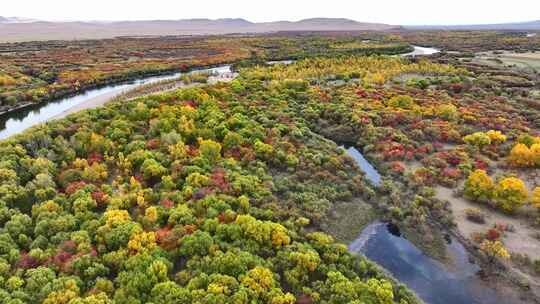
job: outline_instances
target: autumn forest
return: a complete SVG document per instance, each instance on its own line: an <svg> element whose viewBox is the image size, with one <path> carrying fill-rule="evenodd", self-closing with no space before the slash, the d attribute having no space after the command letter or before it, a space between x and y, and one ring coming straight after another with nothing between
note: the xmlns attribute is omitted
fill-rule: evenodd
<svg viewBox="0 0 540 304"><path fill-rule="evenodd" d="M450 243L459 244L478 272L471 276L505 303L539 303L540 287L540 37L517 31L393 31L294 32L248 35L137 37L89 40L0 43L0 113L6 117L28 107L36 107L94 89L146 77L230 65L226 78L207 72L150 84L116 96L106 103L39 124L2 140L0 147L0 302L8 304L256 303L289 304L329 303L402 304L431 303L410 281L349 246L373 222L383 223L435 263L451 268ZM382 178L375 183L347 149L357 150ZM415 53L422 48L434 48L432 54Z"/></svg>

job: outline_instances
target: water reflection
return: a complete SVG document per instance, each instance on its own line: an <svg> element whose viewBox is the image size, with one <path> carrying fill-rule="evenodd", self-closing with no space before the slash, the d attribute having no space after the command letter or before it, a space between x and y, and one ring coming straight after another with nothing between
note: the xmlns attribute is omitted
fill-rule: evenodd
<svg viewBox="0 0 540 304"><path fill-rule="evenodd" d="M383 223L377 222L366 227L355 241L348 246L350 251L363 254L389 271L393 276L413 290L427 303L434 304L450 304L459 303L482 304L507 304L513 302L509 299L504 297L488 286L476 275L479 267L469 261L466 250L458 241L454 240L448 245L447 250L450 260L450 265L443 264L426 255L406 239L396 235L394 226Z"/></svg>

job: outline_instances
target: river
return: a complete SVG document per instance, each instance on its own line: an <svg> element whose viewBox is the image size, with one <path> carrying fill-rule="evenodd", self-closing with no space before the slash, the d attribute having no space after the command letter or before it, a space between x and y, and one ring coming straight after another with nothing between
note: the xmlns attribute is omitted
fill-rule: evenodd
<svg viewBox="0 0 540 304"><path fill-rule="evenodd" d="M377 170L365 158L362 153L358 151L355 147L350 147L346 148L342 146L346 151L348 155L354 159L362 171L366 174L366 178L375 186L379 186L381 182L381 176Z"/></svg>
<svg viewBox="0 0 540 304"><path fill-rule="evenodd" d="M440 50L436 48L430 47L423 47L414 45L410 45L415 49L413 51L409 53L403 54L401 56L413 56L431 55L440 52Z"/></svg>
<svg viewBox="0 0 540 304"><path fill-rule="evenodd" d="M177 73L173 74L148 77L128 82L105 86L97 89L93 89L77 95L45 103L38 104L3 115L0 119L0 139L4 139L8 137L21 132L28 128L55 118L68 110L90 101L100 98L110 99L124 92L135 88L139 86L177 78L185 73ZM212 68L195 70L187 73L206 72L220 74L231 73L231 65L224 65Z"/></svg>
<svg viewBox="0 0 540 304"><path fill-rule="evenodd" d="M519 301L509 294L502 294L491 287L476 274L481 268L470 261L466 250L460 242L452 237L446 248L449 261L444 264L428 256L406 239L401 236L396 226L379 222L375 222L367 226L348 247L351 252L363 254L386 269L397 279L416 292L419 297L428 304L452 304L456 303L479 304L501 304L518 303ZM380 185L381 175L365 158L355 147L346 148L347 154L353 158L357 164L366 174L366 178L376 185Z"/></svg>
<svg viewBox="0 0 540 304"><path fill-rule="evenodd" d="M380 222L376 222L367 226L361 233L358 238L349 245L349 251L357 253L361 253L386 269L397 279L416 292L419 297L428 304L452 304L456 303L479 304L505 304L516 303L519 301L509 295L498 292L481 279L477 274L479 267L469 261L466 249L454 238L447 246L447 253L450 261L444 264L428 256L407 240L400 236L396 227Z"/></svg>

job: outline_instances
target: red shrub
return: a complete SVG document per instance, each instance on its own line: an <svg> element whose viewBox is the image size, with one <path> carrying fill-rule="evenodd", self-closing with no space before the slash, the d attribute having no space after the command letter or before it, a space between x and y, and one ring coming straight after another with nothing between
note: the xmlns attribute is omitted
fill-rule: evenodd
<svg viewBox="0 0 540 304"><path fill-rule="evenodd" d="M299 296L298 297L295 303L296 304L312 304L313 302L312 298L309 295L303 294Z"/></svg>
<svg viewBox="0 0 540 304"><path fill-rule="evenodd" d="M383 150L383 155L386 160L391 160L402 159L405 155L405 150L402 144L396 143L391 143L390 145L386 146L384 152Z"/></svg>
<svg viewBox="0 0 540 304"><path fill-rule="evenodd" d="M185 225L184 228L186 234L191 234L195 232L197 228L197 226L195 225Z"/></svg>
<svg viewBox="0 0 540 304"><path fill-rule="evenodd" d="M193 146L189 146L187 152L189 156L195 157L197 156L199 152L198 153L198 148L197 148Z"/></svg>
<svg viewBox="0 0 540 304"><path fill-rule="evenodd" d="M493 241L498 240L501 236L501 232L500 234L499 230L492 228L487 231L486 236L487 239Z"/></svg>
<svg viewBox="0 0 540 304"><path fill-rule="evenodd" d="M99 163L103 161L103 157L100 153L94 152L92 154L91 152L87 159L89 165L92 165L94 163Z"/></svg>
<svg viewBox="0 0 540 304"><path fill-rule="evenodd" d="M197 108L198 106L196 102L192 100L187 100L189 101L184 101L184 105L194 108Z"/></svg>
<svg viewBox="0 0 540 304"><path fill-rule="evenodd" d="M77 245L75 241L71 240L67 240L62 243L60 249L64 251L70 252L71 253L75 253L77 249Z"/></svg>
<svg viewBox="0 0 540 304"><path fill-rule="evenodd" d="M455 83L457 84L452 84L450 85L450 89L455 93L459 93L463 91L463 87L464 88L462 84Z"/></svg>
<svg viewBox="0 0 540 304"><path fill-rule="evenodd" d="M97 202L98 206L100 206L101 207L106 205L108 201L108 195L104 192L100 190L99 190L91 193L92 198Z"/></svg>
<svg viewBox="0 0 540 304"><path fill-rule="evenodd" d="M181 72L185 72L189 71L189 66L186 64L181 64L180 63L179 68Z"/></svg>
<svg viewBox="0 0 540 304"><path fill-rule="evenodd" d="M158 139L149 139L146 144L146 148L152 150L158 149L160 146L160 140Z"/></svg>
<svg viewBox="0 0 540 304"><path fill-rule="evenodd" d="M445 177L453 179L457 179L461 177L461 171L458 169L446 167L442 172L442 175Z"/></svg>
<svg viewBox="0 0 540 304"><path fill-rule="evenodd" d="M225 152L225 156L234 158L234 159L238 161L241 160L242 156L241 153L241 149L238 147L232 147Z"/></svg>
<svg viewBox="0 0 540 304"><path fill-rule="evenodd" d="M132 177L134 177L134 179L140 183L142 183L144 180L143 176L140 174L136 174Z"/></svg>
<svg viewBox="0 0 540 304"><path fill-rule="evenodd" d="M218 169L210 176L211 184L216 187L220 189L222 191L227 191L229 188L229 184L227 180L226 179L226 172L222 169Z"/></svg>
<svg viewBox="0 0 540 304"><path fill-rule="evenodd" d="M430 152L431 152L432 149L431 146L427 145L422 145L424 146L421 146L416 149L416 153L421 154L426 154Z"/></svg>
<svg viewBox="0 0 540 304"><path fill-rule="evenodd" d="M73 256L73 254L65 251L60 250L52 259L52 263L53 263L57 266L63 269L66 266Z"/></svg>
<svg viewBox="0 0 540 304"><path fill-rule="evenodd" d="M368 94L364 91L366 90L360 89L358 91L357 89L356 95L360 97L364 98L368 97Z"/></svg>
<svg viewBox="0 0 540 304"><path fill-rule="evenodd" d="M65 193L69 195L70 195L83 188L87 185L86 182L82 181L79 181L75 182L69 183L65 190Z"/></svg>
<svg viewBox="0 0 540 304"><path fill-rule="evenodd" d="M21 255L19 262L17 267L25 269L29 269L38 267L40 265L39 261L31 256L29 256L27 252L22 252Z"/></svg>
<svg viewBox="0 0 540 304"><path fill-rule="evenodd" d="M446 158L446 161L451 165L456 166L460 164L461 162L461 157L460 159L457 155L451 154Z"/></svg>
<svg viewBox="0 0 540 304"><path fill-rule="evenodd" d="M400 174L404 172L406 168L405 169L405 165L401 162L397 161L395 161L390 164L390 166L392 171Z"/></svg>
<svg viewBox="0 0 540 304"><path fill-rule="evenodd" d="M179 236L173 232L169 226L166 226L156 231L156 241L159 246L166 250L171 250L177 247Z"/></svg>
<svg viewBox="0 0 540 304"><path fill-rule="evenodd" d="M170 209L168 208L173 208L175 204L174 203L172 200L168 199L165 199L161 201L161 205L165 208Z"/></svg>
<svg viewBox="0 0 540 304"><path fill-rule="evenodd" d="M475 169L487 170L488 168L488 164L485 162L481 160L475 160L474 165Z"/></svg>

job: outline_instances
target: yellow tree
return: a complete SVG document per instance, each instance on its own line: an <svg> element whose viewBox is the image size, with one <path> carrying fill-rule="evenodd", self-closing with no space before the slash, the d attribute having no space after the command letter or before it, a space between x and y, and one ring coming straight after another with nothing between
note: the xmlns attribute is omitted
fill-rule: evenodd
<svg viewBox="0 0 540 304"><path fill-rule="evenodd" d="M536 167L540 167L540 144L538 143L534 143L536 144L531 145L530 149L532 161Z"/></svg>
<svg viewBox="0 0 540 304"><path fill-rule="evenodd" d="M411 109L415 104L414 99L411 97L407 95L399 95L391 98L388 102L388 106L395 108L407 109Z"/></svg>
<svg viewBox="0 0 540 304"><path fill-rule="evenodd" d="M533 165L533 157L531 149L524 144L520 143L517 143L512 149L508 158L509 162L513 165L519 167L529 167Z"/></svg>
<svg viewBox="0 0 540 304"><path fill-rule="evenodd" d="M491 139L486 133L482 132L477 132L468 135L462 138L468 144L472 146L476 147L480 150L485 146L491 144Z"/></svg>
<svg viewBox="0 0 540 304"><path fill-rule="evenodd" d="M145 251L150 251L156 247L156 240L154 232L145 232L141 231L139 232L135 232L130 238L128 245L129 250L134 254L141 253Z"/></svg>
<svg viewBox="0 0 540 304"><path fill-rule="evenodd" d="M199 149L202 156L209 160L213 162L219 159L221 155L221 144L210 139L206 140L200 138L198 139L199 143Z"/></svg>
<svg viewBox="0 0 540 304"><path fill-rule="evenodd" d="M503 179L498 183L494 193L494 198L497 206L506 212L512 212L526 203L528 198L528 191L524 183L521 179L513 177L508 177Z"/></svg>
<svg viewBox="0 0 540 304"><path fill-rule="evenodd" d="M500 241L496 241L484 240L480 245L480 250L486 254L491 262L494 262L496 258L499 258L506 259L510 258L510 255L507 250L504 246Z"/></svg>
<svg viewBox="0 0 540 304"><path fill-rule="evenodd" d="M486 171L478 169L471 173L465 182L464 193L467 198L474 200L483 201L487 201L492 198L493 194L494 183L492 179L487 175Z"/></svg>
<svg viewBox="0 0 540 304"><path fill-rule="evenodd" d="M490 139L492 143L501 143L505 142L507 138L501 131L489 130L486 134Z"/></svg>
<svg viewBox="0 0 540 304"><path fill-rule="evenodd" d="M540 210L540 187L537 187L533 190L532 195L531 202L532 206L539 210Z"/></svg>
<svg viewBox="0 0 540 304"><path fill-rule="evenodd" d="M436 109L437 114L443 118L447 120L453 120L457 119L459 115L457 107L452 104L441 104L443 105L439 105Z"/></svg>

